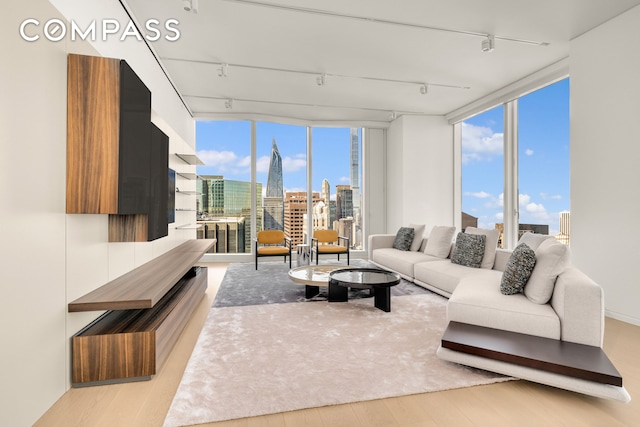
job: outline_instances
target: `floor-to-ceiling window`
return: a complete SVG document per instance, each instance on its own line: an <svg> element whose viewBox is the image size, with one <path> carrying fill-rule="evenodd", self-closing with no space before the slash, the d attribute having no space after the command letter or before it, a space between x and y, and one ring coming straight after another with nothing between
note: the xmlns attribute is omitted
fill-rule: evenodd
<svg viewBox="0 0 640 427"><path fill-rule="evenodd" d="M217 242L210 252L217 253L242 253L251 252L251 213L252 209L251 190L251 121L197 121L196 126L196 134L198 146L197 156L206 164L197 168L197 206L198 238L216 238ZM257 199L256 210L261 202ZM257 190L261 191L260 183Z"/></svg>
<svg viewBox="0 0 640 427"><path fill-rule="evenodd" d="M503 222L504 155L503 140L504 135L503 124L503 106L499 106L490 110L464 121L461 128L462 140L461 160L462 164L462 215L461 222L463 231L468 226L483 228L500 228Z"/></svg>
<svg viewBox="0 0 640 427"><path fill-rule="evenodd" d="M279 229L292 239L293 246L308 242L309 220L311 229L337 229L341 236L349 236L352 249L363 249L362 222L363 214L362 197L362 128L334 128L322 127L312 128L309 136L307 127L264 122L236 121L198 121L196 131L198 157L206 164L198 167L198 208L199 238L217 238L215 253L250 253L252 249L252 212L255 213L255 232L265 229ZM255 184L255 201L251 201L251 186ZM311 181L307 180L308 166L313 171ZM252 142L252 125L255 125L255 141ZM251 177L252 167L255 172L255 182ZM312 145L312 153L307 152L308 144ZM255 157L251 155L253 143L255 147ZM311 193L311 204L307 203Z"/></svg>
<svg viewBox="0 0 640 427"><path fill-rule="evenodd" d="M565 79L519 98L518 103L518 146L519 220L519 234L531 231L538 233L552 235L565 244L569 244L570 238L569 220L570 216L569 123L569 79Z"/></svg>
<svg viewBox="0 0 640 427"><path fill-rule="evenodd" d="M461 223L463 229L469 226L501 229L499 247L511 247L523 233L530 232L552 235L565 244L570 242L569 179L569 80L564 79L460 122L461 146ZM506 226L509 222L514 225L512 229Z"/></svg>
<svg viewBox="0 0 640 427"><path fill-rule="evenodd" d="M338 235L349 238L351 249L363 249L362 210L362 128L321 128L315 127L312 132L313 151L312 155L313 163L312 192L320 195L320 202L314 203L313 214L313 230L324 229L332 229L338 231Z"/></svg>

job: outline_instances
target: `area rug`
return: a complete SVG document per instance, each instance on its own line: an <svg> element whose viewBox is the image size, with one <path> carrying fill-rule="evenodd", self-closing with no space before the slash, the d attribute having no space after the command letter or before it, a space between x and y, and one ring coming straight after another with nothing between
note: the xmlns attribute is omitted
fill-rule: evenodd
<svg viewBox="0 0 640 427"><path fill-rule="evenodd" d="M391 297L391 313L375 309L372 298L337 303L315 302L287 304L269 304L212 308L195 347L164 423L164 427L175 427L331 405L486 384L509 380L509 378L440 360L435 354L445 327L446 299L434 294Z"/></svg>
<svg viewBox="0 0 640 427"><path fill-rule="evenodd" d="M327 297L326 287L320 287L321 293L312 299L305 299L305 286L293 282L288 276L288 263L278 262L260 262L257 271L254 263L234 263L229 265L213 303L213 307L221 307L264 304L316 301L326 301ZM392 296L408 295L429 293L431 292L403 279L400 284L391 288ZM349 299L370 297L368 290L351 289ZM377 267L364 260L355 259L350 262L350 267ZM320 262L324 264L333 264L330 262ZM346 263L341 263L346 267Z"/></svg>

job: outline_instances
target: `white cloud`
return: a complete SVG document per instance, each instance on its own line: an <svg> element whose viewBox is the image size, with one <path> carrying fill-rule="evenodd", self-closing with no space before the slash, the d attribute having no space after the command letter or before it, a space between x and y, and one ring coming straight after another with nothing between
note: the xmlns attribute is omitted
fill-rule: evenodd
<svg viewBox="0 0 640 427"><path fill-rule="evenodd" d="M526 148L525 153L528 156L532 156L534 153L535 152L531 149L527 149Z"/></svg>
<svg viewBox="0 0 640 427"><path fill-rule="evenodd" d="M302 169L306 169L306 156L303 154L299 154L294 157L284 157L282 160L283 173L290 172L295 172ZM268 169L268 163L267 165L267 171Z"/></svg>
<svg viewBox="0 0 640 427"><path fill-rule="evenodd" d="M234 152L230 151L202 150L197 152L197 156L204 162L206 166L214 168L221 173L231 170L237 162L238 157Z"/></svg>
<svg viewBox="0 0 640 427"><path fill-rule="evenodd" d="M256 161L256 171L258 172L267 173L269 169L270 161L270 156L261 156L263 157L259 157Z"/></svg>
<svg viewBox="0 0 640 427"><path fill-rule="evenodd" d="M340 178L339 176L339 182L345 183L349 183L350 181L350 177L345 176L341 176Z"/></svg>
<svg viewBox="0 0 640 427"><path fill-rule="evenodd" d="M462 160L463 164L475 161L486 161L491 160L493 156L501 155L503 151L503 142L504 134L494 132L490 127L477 126L462 122Z"/></svg>
<svg viewBox="0 0 640 427"><path fill-rule="evenodd" d="M464 194L470 196L477 198L485 199L486 198L490 198L491 196L489 193L482 191L478 192L468 192Z"/></svg>

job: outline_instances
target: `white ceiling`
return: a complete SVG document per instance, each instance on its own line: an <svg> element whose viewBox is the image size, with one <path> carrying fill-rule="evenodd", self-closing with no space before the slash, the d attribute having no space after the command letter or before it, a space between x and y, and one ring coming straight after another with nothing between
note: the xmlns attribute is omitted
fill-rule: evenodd
<svg viewBox="0 0 640 427"><path fill-rule="evenodd" d="M198 119L252 118L266 120L300 121L314 124L337 122L390 122L392 113L438 115L447 114L567 57L570 40L639 4L640 0L348 0L198 0L198 14L184 11L182 0L122 0L139 25L152 17L162 22L173 17L179 20L180 39L174 43L161 39L150 44L192 115ZM495 34L495 50L490 53L480 51L484 34ZM549 43L545 47L502 39L512 38ZM222 63L228 64L226 77L218 77ZM420 83L429 84L426 96L420 93ZM319 86L316 78L326 73L325 85ZM316 14L290 8L313 9ZM456 32L429 29L421 27L435 27ZM232 99L232 108L227 108L227 99ZM280 9L265 5L286 6Z"/></svg>

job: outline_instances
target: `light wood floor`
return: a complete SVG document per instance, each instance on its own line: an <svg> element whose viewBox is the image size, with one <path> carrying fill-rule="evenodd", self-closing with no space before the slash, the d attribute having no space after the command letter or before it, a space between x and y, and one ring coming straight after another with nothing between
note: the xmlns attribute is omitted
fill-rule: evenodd
<svg viewBox="0 0 640 427"><path fill-rule="evenodd" d="M627 404L585 396L524 381L516 381L452 390L312 409L208 424L215 427L288 426L332 427L341 426L519 426L640 426L640 365L637 358L640 353L640 328L607 317L604 350L622 375L625 387L632 396L632 402ZM94 387L70 389L35 425L68 427L73 426L161 426L169 407L227 265L208 263L209 271L209 288L162 370L150 381Z"/></svg>

